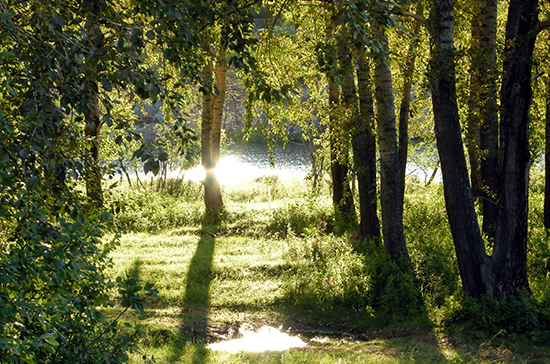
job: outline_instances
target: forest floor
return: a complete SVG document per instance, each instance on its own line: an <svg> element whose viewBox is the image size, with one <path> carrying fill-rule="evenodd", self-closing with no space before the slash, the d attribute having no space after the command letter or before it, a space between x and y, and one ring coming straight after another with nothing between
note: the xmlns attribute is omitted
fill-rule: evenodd
<svg viewBox="0 0 550 364"><path fill-rule="evenodd" d="M226 202L226 214L221 223L195 223L155 232L131 232L120 236L120 245L113 254L113 276L133 273L145 282L153 283L161 298L149 299L145 304L145 314L131 313L125 316L125 320L143 325L145 334L140 347L131 357L131 363L149 363L153 358L156 363L471 363L550 363L550 348L519 340L512 341L507 335L475 336L458 326L452 330L435 327L429 313L418 314L416 318L396 322L380 320L368 308L345 300L347 293L368 282L368 278L355 277L351 288L345 286L345 281L361 269L361 257L350 246L349 239L319 232L321 221L314 230L290 228L304 212L298 207L297 216L289 218L276 214L293 209L293 203L271 200L267 202ZM288 334L287 338L299 338L304 343L304 347L275 351L254 352L258 342L240 351L217 351L210 344L241 338L266 326L272 327L271 332ZM113 318L121 309L116 307L106 311ZM283 335L275 335L272 339L267 336L262 340L270 341ZM322 257L338 260L332 263Z"/></svg>

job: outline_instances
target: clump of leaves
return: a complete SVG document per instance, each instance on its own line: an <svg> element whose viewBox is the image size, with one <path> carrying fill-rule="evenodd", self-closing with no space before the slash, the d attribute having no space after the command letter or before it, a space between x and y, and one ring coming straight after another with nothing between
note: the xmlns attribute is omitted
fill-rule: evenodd
<svg viewBox="0 0 550 364"><path fill-rule="evenodd" d="M310 194L302 200L290 202L277 209L274 209L271 217L267 225L267 229L283 237L293 234L301 236L321 230L323 232L331 232L334 228L334 215L331 207L322 204L317 201L315 196Z"/></svg>

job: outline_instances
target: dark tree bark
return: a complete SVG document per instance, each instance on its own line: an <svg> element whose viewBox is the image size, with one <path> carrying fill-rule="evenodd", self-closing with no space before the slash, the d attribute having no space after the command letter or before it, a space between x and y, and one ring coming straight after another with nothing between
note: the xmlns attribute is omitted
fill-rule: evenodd
<svg viewBox="0 0 550 364"><path fill-rule="evenodd" d="M457 101L456 88L453 34L454 34L453 13L453 0L434 0L430 15L431 53L430 70L430 76L436 138L441 165L447 214L455 247L463 288L465 293L472 296L481 296L488 290L483 278L482 269L486 257L484 243L481 237L468 177L468 172L462 143Z"/></svg>
<svg viewBox="0 0 550 364"><path fill-rule="evenodd" d="M403 258L408 265L410 265L410 258L407 250L403 225L403 206L400 187L399 164L399 153L398 149L395 110L392 85L391 72L386 54L381 52L376 60L375 73L375 96L377 103L377 120L378 142L380 157L380 200L382 216L382 233L385 249L392 258ZM380 43L387 49L387 37L382 30L378 30Z"/></svg>
<svg viewBox="0 0 550 364"><path fill-rule="evenodd" d="M377 212L376 177L376 153L375 138L372 130L374 113L373 111L369 69L364 55L359 55L358 63L362 66L357 71L358 82L361 82L361 101L357 97L357 91L355 83L355 68L352 61L353 52L348 44L348 34L345 31L339 39L338 44L340 67L343 73L341 113L347 121L351 135L355 171L357 176L358 185L360 216L359 232L362 237L369 239L381 238Z"/></svg>
<svg viewBox="0 0 550 364"><path fill-rule="evenodd" d="M494 230L496 223L496 213L497 209L495 200L497 176L498 136L497 81L498 74L496 68L497 0L476 0L473 8L474 13L471 21L472 31L472 55L470 71L470 90L467 132L468 136L467 141L470 164L471 182L474 198L481 198L481 203L483 207L483 221L482 230L484 234L490 238L494 238Z"/></svg>
<svg viewBox="0 0 550 364"><path fill-rule="evenodd" d="M344 124L351 133L351 138L353 153L354 166L358 181L360 212L360 235L366 238L371 237L368 230L371 221L368 220L369 208L366 204L365 194L368 193L365 189L365 168L364 164L367 160L363 159L366 155L366 137L359 116L357 93L355 82L355 68L352 61L352 57L353 53L348 44L348 35L345 29L342 29L338 37L338 51L340 71L343 75L343 82L341 86L341 91L342 97L340 105L340 113L344 120Z"/></svg>
<svg viewBox="0 0 550 364"><path fill-rule="evenodd" d="M537 33L545 25L538 22L538 0L511 0L509 5L501 93L501 116L498 161L498 175L497 198L498 204L493 253L492 257L487 256L478 226L461 142L454 74L453 15L453 0L434 0L431 17L432 58L430 67L435 125L443 178L446 205L464 290L469 295L479 296L488 292L492 299L501 299L513 296L523 289L529 289L526 266L528 209L528 178L531 161L529 151L528 134L529 111L532 94L531 86L532 54Z"/></svg>
<svg viewBox="0 0 550 364"><path fill-rule="evenodd" d="M491 274L489 282L492 297L506 297L514 294L521 289L528 289L526 258L527 250L528 200L528 180L531 161L528 136L529 114L532 95L531 82L532 58L536 36L535 29L538 22L538 0L511 0L508 12L502 86L500 95L501 107L500 139L498 165L498 207L494 249L491 261Z"/></svg>
<svg viewBox="0 0 550 364"><path fill-rule="evenodd" d="M359 228L361 236L365 238L379 240L381 236L380 233L380 224L377 212L377 181L376 158L376 143L373 98L369 63L364 55L359 55L357 70L357 76L359 103L359 118L354 118L355 124L353 127L352 141L358 184L360 211L360 223Z"/></svg>

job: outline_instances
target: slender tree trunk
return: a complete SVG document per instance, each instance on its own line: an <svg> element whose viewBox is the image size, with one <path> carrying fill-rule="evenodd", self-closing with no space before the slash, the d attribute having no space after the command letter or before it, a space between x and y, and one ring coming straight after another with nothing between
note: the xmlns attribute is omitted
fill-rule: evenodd
<svg viewBox="0 0 550 364"><path fill-rule="evenodd" d="M99 102L98 91L97 71L94 58L89 55L87 59L88 68L90 75L85 84L85 89L87 101L87 108L84 113L86 146L88 152L87 157L88 167L86 171L86 193L88 198L91 203L98 207L102 207L104 203L102 185L102 174L99 160L100 142L100 137L102 124L101 119L101 112ZM89 41L94 43L96 35L95 27L91 27L89 34L91 34Z"/></svg>
<svg viewBox="0 0 550 364"><path fill-rule="evenodd" d="M97 94L97 83L94 87L89 86L89 97L88 110L85 116L85 136L87 143L87 150L88 154L87 158L89 165L86 171L86 190L87 196L91 203L99 207L103 206L102 174L99 162L101 123L101 119L98 99ZM91 83L96 82L91 80Z"/></svg>
<svg viewBox="0 0 550 364"><path fill-rule="evenodd" d="M354 212L353 199L348 178L348 154L349 142L342 129L341 121L336 115L339 102L338 91L337 85L329 78L328 84L329 94L329 103L331 106L331 112L329 124L330 142L331 167L333 203L337 210L345 216L351 216Z"/></svg>
<svg viewBox="0 0 550 364"><path fill-rule="evenodd" d="M204 197L205 207L207 212L215 210L223 205L219 183L214 173L215 163L213 156L213 139L212 135L214 120L214 97L213 93L214 87L207 89L203 95L203 103L201 133L201 150L202 164L205 170L205 175L204 186L205 192ZM205 75L210 78L213 73L213 63L210 59L205 67Z"/></svg>
<svg viewBox="0 0 550 364"><path fill-rule="evenodd" d="M338 48L339 52L340 66L344 74L342 86L342 101L341 105L342 113L351 132L352 146L354 154L354 163L358 181L360 210L360 235L366 238L380 238L380 233L377 215L376 192L376 170L375 157L376 149L370 148L369 141L374 141L374 137L368 127L368 115L359 114L354 68L351 57L353 53L347 43L348 34L340 36ZM358 71L358 75L362 78L361 82L368 83L362 85L362 97L369 97L366 87L370 86L367 73L366 77ZM363 73L366 61L364 56L360 56L363 67ZM370 95L371 110L372 113L372 95ZM363 99L363 108L368 108ZM363 116L367 119L363 124ZM372 121L373 112L369 117ZM374 171L372 164L374 160Z"/></svg>
<svg viewBox="0 0 550 364"><path fill-rule="evenodd" d="M377 183L375 126L372 88L369 63L364 55L360 55L358 59L357 75L359 102L359 117L355 119L352 140L354 155L354 162L356 166L359 192L360 216L360 234L365 238L374 239L378 241L381 237L380 232L380 225L377 213Z"/></svg>
<svg viewBox="0 0 550 364"><path fill-rule="evenodd" d="M477 0L473 7L474 13L472 20L472 58L470 72L470 92L467 130L468 136L467 140L471 172L471 183L474 197L481 197L483 209L483 220L482 231L490 238L494 238L494 232L497 208L495 198L497 177L498 135L497 81L496 58L497 0Z"/></svg>
<svg viewBox="0 0 550 364"><path fill-rule="evenodd" d="M226 91L227 67L227 54L225 46L221 45L216 58L215 75L215 80L216 86L213 104L212 142L212 160L215 167L219 163L220 153L220 149L221 129L224 106Z"/></svg>
<svg viewBox="0 0 550 364"><path fill-rule="evenodd" d="M435 129L436 137L442 172L446 207L464 291L467 295L476 296L483 295L487 289L483 277L482 270L486 255L484 243L481 236L468 177L468 171L462 143L457 101L455 73L455 52L453 40L454 27L453 20L453 8L454 2L450 0L434 0L430 16L431 50L430 72Z"/></svg>
<svg viewBox="0 0 550 364"><path fill-rule="evenodd" d="M550 234L550 80L548 80L546 84L547 88L546 100L545 131L545 185L544 208L544 226L547 231L547 234Z"/></svg>
<svg viewBox="0 0 550 364"><path fill-rule="evenodd" d="M378 141L380 156L381 197L380 198L382 217L382 232L385 249L392 258L404 258L406 263L410 266L410 258L407 250L403 225L403 205L401 197L401 189L399 171L399 155L397 137L395 110L393 95L391 73L387 56L381 53L376 61L375 76L375 95L377 103L377 119ZM382 30L378 30L379 40L386 50L388 46L387 37Z"/></svg>
<svg viewBox="0 0 550 364"><path fill-rule="evenodd" d="M329 120L330 144L333 203L339 213L347 217L353 216L355 212L348 176L349 131L346 127L346 122L339 113L340 109L340 100L338 88L331 74L327 75L328 81L328 85L330 113ZM337 14L334 14L329 21L326 33L329 44L333 39L336 28L339 23L339 18Z"/></svg>
<svg viewBox="0 0 550 364"><path fill-rule="evenodd" d="M532 57L536 36L534 32L535 26L538 22L538 0L510 0L506 30L505 56L503 66L503 78L501 92L501 108L500 139L498 165L498 207L494 249L491 264L492 272L489 283L492 296L499 298L514 295L518 290L528 288L527 265L528 187L529 170L531 163L528 138L529 114L532 95L531 83Z"/></svg>
<svg viewBox="0 0 550 364"><path fill-rule="evenodd" d="M415 66L416 54L415 52L416 42L410 43L406 60L403 89L402 92L402 96L399 113L399 134L398 138L399 142L399 155L400 197L402 201L404 199L405 185L406 169L408 153L408 144L409 140L408 133L408 128L410 109L411 90ZM421 23L416 21L413 31L413 36L419 36ZM422 2L418 2L416 12L419 16L423 16L424 8Z"/></svg>
<svg viewBox="0 0 550 364"><path fill-rule="evenodd" d="M481 178L481 170L480 166L481 158L481 149L480 151L481 140L480 121L481 117L480 113L482 108L480 100L481 84L480 73L487 71L482 68L481 61L483 54L480 54L480 26L481 18L480 13L485 9L475 7L471 25L472 29L471 34L471 41L472 57L470 69L470 92L468 102L468 116L466 128L466 132L467 136L466 141L470 164L470 178L472 191L474 198L482 196L483 184Z"/></svg>

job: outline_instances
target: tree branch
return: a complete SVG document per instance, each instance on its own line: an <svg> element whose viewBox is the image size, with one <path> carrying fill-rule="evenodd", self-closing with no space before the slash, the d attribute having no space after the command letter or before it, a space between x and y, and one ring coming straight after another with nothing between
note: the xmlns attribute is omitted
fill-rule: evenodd
<svg viewBox="0 0 550 364"><path fill-rule="evenodd" d="M538 73L534 76L531 78L531 82L535 81L535 80L545 74L542 72L540 72Z"/></svg>
<svg viewBox="0 0 550 364"><path fill-rule="evenodd" d="M426 26L428 26L428 19L423 17L423 16L413 13L407 11L403 11L405 12L397 13L397 15L401 15L411 17L419 21L425 25Z"/></svg>

